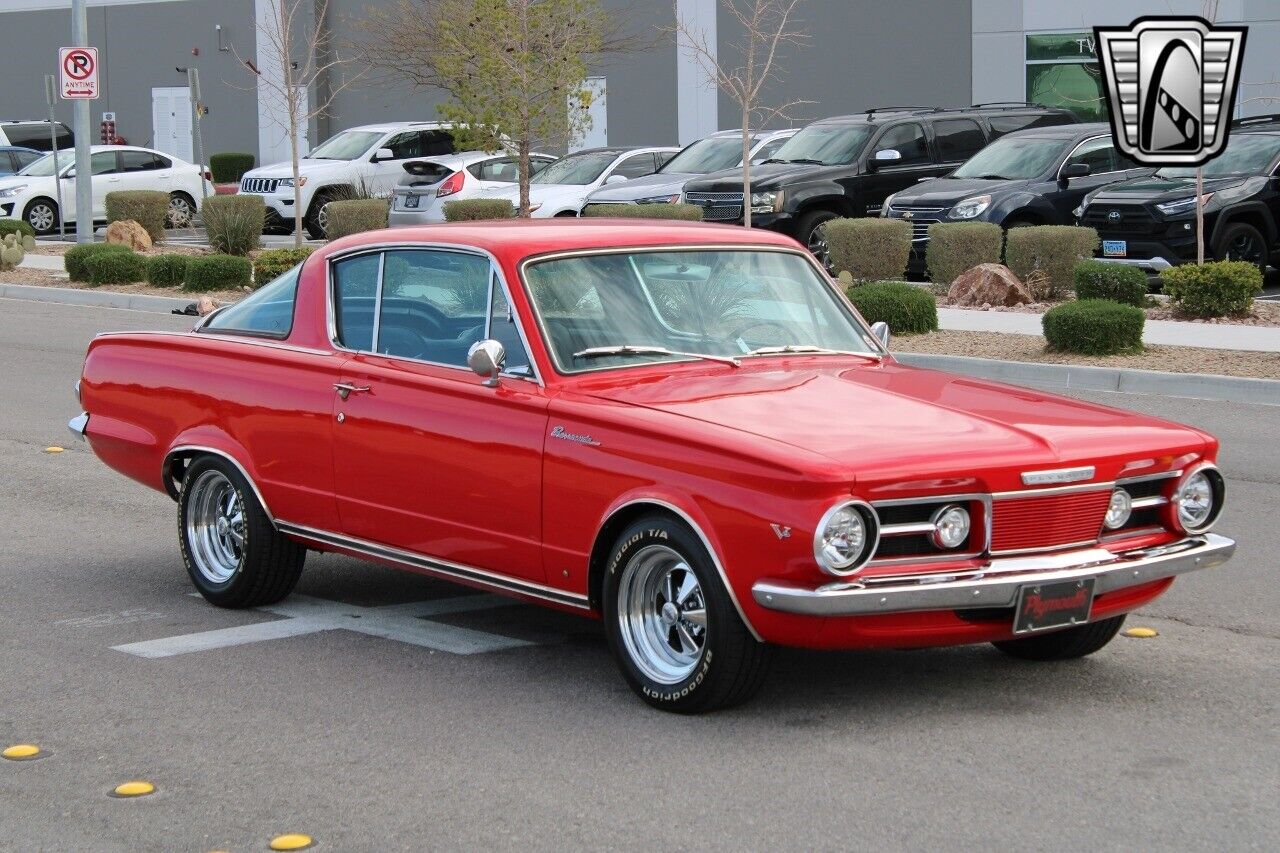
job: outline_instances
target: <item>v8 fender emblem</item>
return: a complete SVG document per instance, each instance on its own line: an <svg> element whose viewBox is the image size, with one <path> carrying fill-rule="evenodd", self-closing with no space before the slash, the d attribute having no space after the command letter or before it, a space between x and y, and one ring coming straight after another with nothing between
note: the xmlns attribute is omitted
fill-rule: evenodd
<svg viewBox="0 0 1280 853"><path fill-rule="evenodd" d="M780 541L791 537L791 527L780 525L776 523L771 523L770 525L773 531Z"/></svg>

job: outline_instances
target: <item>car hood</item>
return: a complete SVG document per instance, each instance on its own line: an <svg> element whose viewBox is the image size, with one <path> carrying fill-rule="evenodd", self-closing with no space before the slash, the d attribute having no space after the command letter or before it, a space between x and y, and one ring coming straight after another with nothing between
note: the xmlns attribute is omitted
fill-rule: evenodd
<svg viewBox="0 0 1280 853"><path fill-rule="evenodd" d="M928 206L950 207L964 199L973 196L1022 189L1033 181L1027 180L1002 180L967 178L938 178L920 182L895 193L893 197L895 205Z"/></svg>
<svg viewBox="0 0 1280 853"><path fill-rule="evenodd" d="M809 164L778 163L753 166L750 171L750 180L753 191L767 190L781 186L793 184L802 180L820 181L839 174L847 174L853 167L847 165L837 166L820 166ZM742 192L742 169L738 167L733 169L719 171L690 181L685 186L685 192Z"/></svg>
<svg viewBox="0 0 1280 853"><path fill-rule="evenodd" d="M1088 197L1088 203L1131 203L1140 202L1163 203L1189 197L1195 195L1195 177L1164 178L1154 175L1121 182L1104 186ZM1248 180L1248 176L1231 176L1204 180L1204 189L1206 193L1229 189L1239 186Z"/></svg>
<svg viewBox="0 0 1280 853"><path fill-rule="evenodd" d="M1115 478L1119 463L1203 451L1211 440L1192 428L1056 395L887 362L880 366L849 359L808 359L810 366L794 360L788 370L777 364L754 363L739 369L704 369L690 365L664 375L628 382L618 370L587 393L608 400L654 409L774 440L824 456L861 482L895 482L982 473L990 489L1022 488L999 471L1016 472L1098 461L1098 478Z"/></svg>
<svg viewBox="0 0 1280 853"><path fill-rule="evenodd" d="M330 173L347 172L353 167L359 164L359 160L352 161L312 159L302 158L299 162L299 173L304 176L315 177ZM292 163L286 162L257 167L245 173L243 177L250 178L278 179L293 177Z"/></svg>
<svg viewBox="0 0 1280 853"><path fill-rule="evenodd" d="M688 180L699 176L687 173L662 173L635 178L621 184L605 186L591 193L587 198L587 202L630 202L644 198L679 194Z"/></svg>
<svg viewBox="0 0 1280 853"><path fill-rule="evenodd" d="M529 189L530 203L535 206L548 205L572 204L576 207L590 190L590 185L530 184ZM513 185L486 190L478 194L480 197L508 199L514 203L519 202L519 185Z"/></svg>

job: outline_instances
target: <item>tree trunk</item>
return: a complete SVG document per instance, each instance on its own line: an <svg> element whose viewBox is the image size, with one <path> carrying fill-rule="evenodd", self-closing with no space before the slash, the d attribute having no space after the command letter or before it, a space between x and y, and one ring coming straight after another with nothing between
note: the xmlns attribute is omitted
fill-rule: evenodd
<svg viewBox="0 0 1280 853"><path fill-rule="evenodd" d="M752 223L750 175L750 152L751 148L749 126L750 111L744 106L742 120L742 162L744 227L751 227Z"/></svg>
<svg viewBox="0 0 1280 853"><path fill-rule="evenodd" d="M1203 167L1198 167L1196 171L1195 204L1195 210L1197 250L1197 265L1203 265L1205 260L1204 222L1203 209Z"/></svg>
<svg viewBox="0 0 1280 853"><path fill-rule="evenodd" d="M294 204L294 238L295 248L301 248L303 244L303 228L302 191L300 177L300 162L298 152L298 120L295 107L290 109L290 128L289 137L291 145L291 159L293 182Z"/></svg>
<svg viewBox="0 0 1280 853"><path fill-rule="evenodd" d="M518 144L519 163L518 167L519 187L519 208L518 213L521 218L531 218L530 201L530 145L527 139L521 139Z"/></svg>

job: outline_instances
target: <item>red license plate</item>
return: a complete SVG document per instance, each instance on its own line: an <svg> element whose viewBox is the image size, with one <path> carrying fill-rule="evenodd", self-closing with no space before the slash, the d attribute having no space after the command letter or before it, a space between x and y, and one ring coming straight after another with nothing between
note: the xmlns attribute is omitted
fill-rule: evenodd
<svg viewBox="0 0 1280 853"><path fill-rule="evenodd" d="M1025 585L1020 588L1015 615L1014 634L1033 632L1082 624L1089 620L1094 592L1095 578Z"/></svg>

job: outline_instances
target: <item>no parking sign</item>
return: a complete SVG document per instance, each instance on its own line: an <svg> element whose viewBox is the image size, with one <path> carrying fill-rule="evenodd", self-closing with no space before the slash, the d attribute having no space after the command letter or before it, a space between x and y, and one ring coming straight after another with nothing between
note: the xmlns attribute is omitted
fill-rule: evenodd
<svg viewBox="0 0 1280 853"><path fill-rule="evenodd" d="M59 49L59 66L61 85L61 98L66 99L95 99L99 97L98 84L98 60L97 49L92 47L65 47Z"/></svg>

